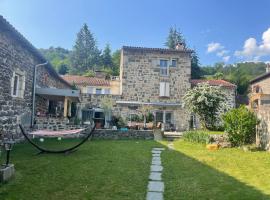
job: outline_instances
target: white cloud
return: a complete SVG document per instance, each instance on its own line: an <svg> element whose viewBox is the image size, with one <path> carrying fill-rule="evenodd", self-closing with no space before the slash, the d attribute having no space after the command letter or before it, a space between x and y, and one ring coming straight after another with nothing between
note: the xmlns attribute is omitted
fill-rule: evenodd
<svg viewBox="0 0 270 200"><path fill-rule="evenodd" d="M216 52L219 50L225 49L224 48L220 43L212 42L213 43L209 43L207 46L207 53L211 53Z"/></svg>
<svg viewBox="0 0 270 200"><path fill-rule="evenodd" d="M225 55L229 53L229 51L227 50L222 50L218 52L215 54L219 57L225 56Z"/></svg>
<svg viewBox="0 0 270 200"><path fill-rule="evenodd" d="M222 58L224 62L228 62L230 58L230 56L225 56Z"/></svg>
<svg viewBox="0 0 270 200"><path fill-rule="evenodd" d="M258 60L262 57L265 56L270 55L270 28L268 28L262 35L262 40L260 45L257 44L257 40L254 38L248 38L245 42L241 51L235 51L234 55L240 58L247 58L253 60Z"/></svg>

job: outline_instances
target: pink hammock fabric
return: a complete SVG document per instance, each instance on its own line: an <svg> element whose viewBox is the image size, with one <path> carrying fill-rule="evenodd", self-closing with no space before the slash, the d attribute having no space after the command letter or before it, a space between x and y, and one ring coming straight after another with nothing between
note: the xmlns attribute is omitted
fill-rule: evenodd
<svg viewBox="0 0 270 200"><path fill-rule="evenodd" d="M43 130L39 130L28 133L32 135L43 136L61 136L66 135L77 134L86 129L75 129L73 130L65 130L57 131Z"/></svg>

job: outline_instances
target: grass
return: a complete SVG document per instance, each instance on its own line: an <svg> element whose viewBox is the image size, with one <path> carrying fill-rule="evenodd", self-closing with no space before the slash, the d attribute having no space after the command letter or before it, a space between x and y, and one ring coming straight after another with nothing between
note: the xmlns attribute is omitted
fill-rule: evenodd
<svg viewBox="0 0 270 200"><path fill-rule="evenodd" d="M217 151L208 151L204 145L191 143L180 140L174 142L175 151L164 151L162 158L164 165L163 179L164 179L166 188L165 193L165 199L170 200L194 199L233 200L247 200L252 199L257 200L270 199L270 187L269 183L270 175L270 154L267 152L245 152L239 148L221 149Z"/></svg>
<svg viewBox="0 0 270 200"><path fill-rule="evenodd" d="M69 155L35 155L36 151L28 144L22 144L16 145L12 153L11 161L15 164L16 172L16 178L10 182L0 186L0 200L22 200L27 199L52 200L57 199L66 200L81 200L85 199L98 200L144 200L145 198L151 160L151 150L153 146L161 146L153 141L89 141L77 151ZM76 141L70 140L68 141L61 141L61 147L71 145ZM54 147L58 147L59 142L55 141L49 141L49 146Z"/></svg>
<svg viewBox="0 0 270 200"><path fill-rule="evenodd" d="M0 200L48 199L75 200L81 199L98 200L145 200L146 192L151 161L151 149L154 147L167 145L166 141L159 143L152 141L90 141L81 147L78 151L66 156L64 155L33 155L37 152L28 144L24 144L16 145L12 153L12 161L15 165L16 169L16 178L7 184L0 185ZM208 151L204 145L179 140L174 142L175 151L165 150L161 155L164 169L163 174L163 179L165 183L165 200L199 199L226 200L247 200L251 199L258 200L270 199L270 154L267 152L245 152L241 149L234 148L228 149L221 149L217 151ZM72 145L75 140L61 141L61 147ZM49 141L50 146L55 147L59 146L59 142L55 141Z"/></svg>

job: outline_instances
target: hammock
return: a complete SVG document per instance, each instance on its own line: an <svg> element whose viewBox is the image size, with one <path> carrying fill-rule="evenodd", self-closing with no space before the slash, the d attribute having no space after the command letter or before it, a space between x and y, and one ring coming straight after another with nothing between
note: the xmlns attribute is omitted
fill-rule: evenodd
<svg viewBox="0 0 270 200"><path fill-rule="evenodd" d="M73 130L65 130L57 131L43 130L39 130L31 132L28 134L35 136L48 136L55 137L69 135L73 134L77 134L81 132L86 129L75 129Z"/></svg>
<svg viewBox="0 0 270 200"><path fill-rule="evenodd" d="M60 150L54 150L48 149L41 147L32 141L27 135L22 125L20 123L19 126L22 133L28 142L40 151L38 154L45 153L69 153L74 151L80 146L88 140L93 133L95 129L95 124L91 131L89 129L89 132L85 138L79 143L73 146L66 149ZM58 131L49 131L45 130L35 131L29 134L35 135L44 136L60 136L72 134L76 134L80 133L80 132L85 129L74 129L76 130Z"/></svg>

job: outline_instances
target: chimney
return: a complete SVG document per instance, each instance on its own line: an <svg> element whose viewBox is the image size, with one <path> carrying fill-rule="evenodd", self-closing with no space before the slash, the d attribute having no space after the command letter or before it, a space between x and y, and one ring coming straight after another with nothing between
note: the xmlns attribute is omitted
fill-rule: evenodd
<svg viewBox="0 0 270 200"><path fill-rule="evenodd" d="M266 66L266 73L269 73L270 71L270 63L267 63Z"/></svg>
<svg viewBox="0 0 270 200"><path fill-rule="evenodd" d="M174 49L179 50L184 50L184 44L182 43L177 43L176 48Z"/></svg>

